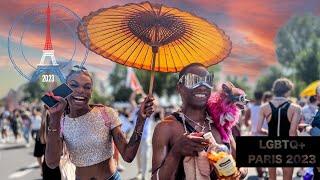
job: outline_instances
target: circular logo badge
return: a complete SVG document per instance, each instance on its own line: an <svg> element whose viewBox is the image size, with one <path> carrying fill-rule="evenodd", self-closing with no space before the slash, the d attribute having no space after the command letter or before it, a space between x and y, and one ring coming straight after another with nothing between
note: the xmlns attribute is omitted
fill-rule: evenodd
<svg viewBox="0 0 320 180"><path fill-rule="evenodd" d="M9 57L13 66L19 74L28 80L35 82L39 81L43 83L48 83L65 82L65 74L69 72L73 65L77 64L83 66L88 55L88 42L85 47L79 40L77 34L77 27L82 24L81 18L68 8L59 4L51 3L49 4L40 4L24 11L21 15L18 16L12 25L8 37L8 51Z"/></svg>

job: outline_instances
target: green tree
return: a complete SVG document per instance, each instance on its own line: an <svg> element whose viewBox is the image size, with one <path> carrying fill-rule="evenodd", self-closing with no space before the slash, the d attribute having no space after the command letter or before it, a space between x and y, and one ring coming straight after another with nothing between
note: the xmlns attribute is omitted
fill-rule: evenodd
<svg viewBox="0 0 320 180"><path fill-rule="evenodd" d="M91 100L90 104L91 103L96 104L103 104L105 105L110 104L111 100L110 98L102 95L98 93L98 91L94 89L92 93Z"/></svg>
<svg viewBox="0 0 320 180"><path fill-rule="evenodd" d="M35 101L33 100L39 99L41 98L45 91L44 90L41 86L39 82L32 82L25 84L23 88L24 96L23 100L30 102Z"/></svg>
<svg viewBox="0 0 320 180"><path fill-rule="evenodd" d="M267 91L271 91L273 83L276 79L283 77L283 73L281 71L278 67L272 66L274 67L270 67L267 73L260 76L260 77L257 81L256 88L255 86L255 91L259 91L263 92Z"/></svg>
<svg viewBox="0 0 320 180"><path fill-rule="evenodd" d="M178 80L178 75L175 73L166 73L156 72L155 74L154 87L153 91L158 95L161 96L166 95L170 96L174 94L175 92L176 84ZM149 90L150 76L151 72L148 71L138 70L135 69L135 72L145 92L148 92Z"/></svg>
<svg viewBox="0 0 320 180"><path fill-rule="evenodd" d="M214 75L214 82L219 82L220 78L221 67L218 63L217 65L210 66L208 69L209 72Z"/></svg>
<svg viewBox="0 0 320 180"><path fill-rule="evenodd" d="M114 97L114 101L123 100L125 101L128 100L130 95L132 91L129 88L125 87L127 71L127 67L117 64L116 65L111 73L110 72L109 78L110 84L112 87L112 94ZM175 87L178 77L175 73L159 73L157 71L155 75L154 92L160 96L165 95L172 95L175 91ZM150 75L150 71L146 71L142 70L134 69L134 71L142 87L146 93L147 93L149 89Z"/></svg>
<svg viewBox="0 0 320 180"><path fill-rule="evenodd" d="M295 64L296 72L294 73L295 79L300 80L305 84L309 84L314 81L319 79L319 75L320 71L319 66L320 68L320 53L309 49L310 50L305 50L300 52L297 58L297 62Z"/></svg>
<svg viewBox="0 0 320 180"><path fill-rule="evenodd" d="M251 88L248 83L248 79L245 77L239 78L236 76L227 76L226 80L232 82L234 86L243 90L246 92L247 96L251 97L252 94L251 89Z"/></svg>
<svg viewBox="0 0 320 180"><path fill-rule="evenodd" d="M316 80L319 79L320 69L320 21L319 17L315 16L311 14L307 14L303 16L296 16L289 20L289 22L280 29L277 35L276 40L276 52L278 60L284 69L288 69L291 74L287 74L299 84L307 84Z"/></svg>
<svg viewBox="0 0 320 180"><path fill-rule="evenodd" d="M302 91L305 86L306 88L306 83L295 78L294 74L285 75L281 70L279 67L271 66L273 67L270 67L267 73L260 76L256 84L255 91L259 91L263 92L267 91L271 91L274 81L280 78L285 77L291 80L294 84L294 88L291 96L298 97L300 92Z"/></svg>
<svg viewBox="0 0 320 180"><path fill-rule="evenodd" d="M114 101L128 101L132 92L133 91L129 88L124 87L126 86L122 86L118 91L114 93Z"/></svg>
<svg viewBox="0 0 320 180"><path fill-rule="evenodd" d="M119 64L116 64L111 73L110 73L108 78L109 78L110 85L112 86L113 93L116 93L120 88L125 86L126 76L127 72L127 68L126 67Z"/></svg>

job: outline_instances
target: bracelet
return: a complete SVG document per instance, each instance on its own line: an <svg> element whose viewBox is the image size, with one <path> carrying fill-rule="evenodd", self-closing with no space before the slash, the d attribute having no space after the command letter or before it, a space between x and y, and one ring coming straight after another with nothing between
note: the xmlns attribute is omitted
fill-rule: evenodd
<svg viewBox="0 0 320 180"><path fill-rule="evenodd" d="M138 132L136 129L134 132L135 136L136 134L135 139L136 141L140 141L142 136L142 132Z"/></svg>
<svg viewBox="0 0 320 180"><path fill-rule="evenodd" d="M142 136L142 132L137 132L139 131L135 130L134 133L141 137Z"/></svg>
<svg viewBox="0 0 320 180"><path fill-rule="evenodd" d="M47 129L49 132L57 132L59 130L57 129L52 129L49 125Z"/></svg>

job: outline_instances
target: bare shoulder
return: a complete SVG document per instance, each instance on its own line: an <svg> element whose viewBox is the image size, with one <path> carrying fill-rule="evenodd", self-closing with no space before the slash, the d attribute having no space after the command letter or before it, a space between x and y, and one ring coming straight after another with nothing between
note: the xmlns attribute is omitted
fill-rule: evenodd
<svg viewBox="0 0 320 180"><path fill-rule="evenodd" d="M302 109L299 105L295 103L291 103L290 107L288 108L290 108L294 111L300 112Z"/></svg>
<svg viewBox="0 0 320 180"><path fill-rule="evenodd" d="M184 130L182 124L175 119L174 116L167 116L156 125L154 132L153 138L159 139L160 138L169 139L172 137L174 138L176 135L185 133L184 132Z"/></svg>
<svg viewBox="0 0 320 180"><path fill-rule="evenodd" d="M260 106L261 110L261 111L265 112L271 109L269 103L265 103Z"/></svg>
<svg viewBox="0 0 320 180"><path fill-rule="evenodd" d="M172 132L173 129L180 128L182 127L181 123L176 120L173 116L168 116L166 117L157 124L155 128L157 128L154 130L165 132Z"/></svg>
<svg viewBox="0 0 320 180"><path fill-rule="evenodd" d="M294 103L291 103L291 107L297 109L301 109L301 108L298 104Z"/></svg>
<svg viewBox="0 0 320 180"><path fill-rule="evenodd" d="M260 108L261 106L261 108L265 108L269 107L269 103L268 102L266 103L261 104Z"/></svg>

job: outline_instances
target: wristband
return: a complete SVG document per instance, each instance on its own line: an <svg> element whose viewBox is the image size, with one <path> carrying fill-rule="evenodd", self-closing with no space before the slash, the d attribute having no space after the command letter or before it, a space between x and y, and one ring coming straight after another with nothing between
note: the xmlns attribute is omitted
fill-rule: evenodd
<svg viewBox="0 0 320 180"><path fill-rule="evenodd" d="M50 132L57 132L58 130L59 129L54 129L49 126L48 126L47 130Z"/></svg>

